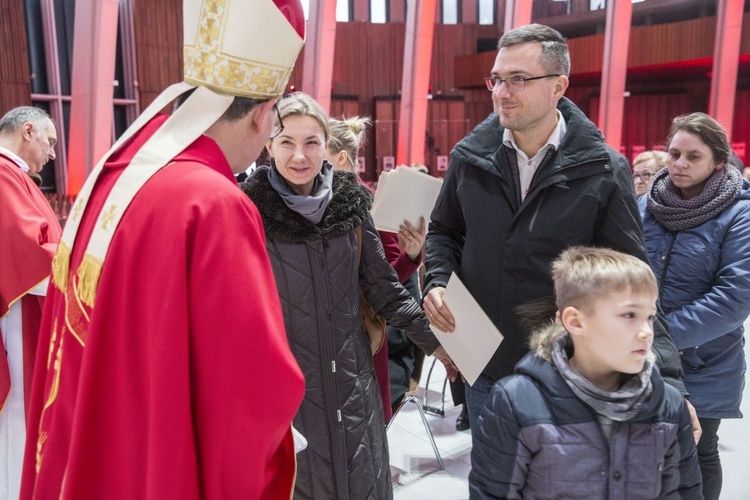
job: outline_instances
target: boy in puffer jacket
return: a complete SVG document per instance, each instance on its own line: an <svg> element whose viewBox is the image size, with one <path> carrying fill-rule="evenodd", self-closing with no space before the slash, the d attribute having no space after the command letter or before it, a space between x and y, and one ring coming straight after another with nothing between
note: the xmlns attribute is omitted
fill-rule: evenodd
<svg viewBox="0 0 750 500"><path fill-rule="evenodd" d="M492 389L474 431L469 495L473 499L529 499L546 498L609 499L702 498L701 481L690 415L683 397L675 389L665 384L653 364L651 349L658 288L650 266L634 257L603 248L571 247L552 264L557 306L557 322L536 332L531 338L531 351L517 364L514 375L500 380Z"/></svg>

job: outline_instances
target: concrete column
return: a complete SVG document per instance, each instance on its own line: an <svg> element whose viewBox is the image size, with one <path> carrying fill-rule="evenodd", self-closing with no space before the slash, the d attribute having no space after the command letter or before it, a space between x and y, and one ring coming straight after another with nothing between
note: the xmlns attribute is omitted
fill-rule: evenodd
<svg viewBox="0 0 750 500"><path fill-rule="evenodd" d="M302 80L302 90L310 95L319 103L326 113L330 112L331 92L336 31L336 0L310 0L304 55L304 62Z"/></svg>
<svg viewBox="0 0 750 500"><path fill-rule="evenodd" d="M608 0L607 5L605 39L603 58L601 93L598 126L603 133L605 140L610 146L619 152L622 142L625 85L626 81L629 41L632 16L632 0Z"/></svg>
<svg viewBox="0 0 750 500"><path fill-rule="evenodd" d="M738 70L743 17L743 0L719 0L713 60L712 76L709 103L709 114L723 126L730 139L732 134Z"/></svg>
<svg viewBox="0 0 750 500"><path fill-rule="evenodd" d="M505 20L503 33L507 32L514 28L521 26L531 24L533 0L506 0Z"/></svg>
<svg viewBox="0 0 750 500"><path fill-rule="evenodd" d="M68 194L74 195L78 193L90 171L108 150L112 143L113 117L113 97L119 0L77 0L75 7L75 24L72 72L70 129L68 153Z"/></svg>
<svg viewBox="0 0 750 500"><path fill-rule="evenodd" d="M398 143L395 163L410 165L414 163L424 164L425 137L428 107L428 95L434 32L438 0L409 0L406 27L406 35L400 109Z"/></svg>

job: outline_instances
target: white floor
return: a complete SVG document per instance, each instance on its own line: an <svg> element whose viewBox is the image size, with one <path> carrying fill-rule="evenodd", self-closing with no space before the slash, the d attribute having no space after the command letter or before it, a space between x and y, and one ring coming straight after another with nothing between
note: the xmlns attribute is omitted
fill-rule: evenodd
<svg viewBox="0 0 750 500"><path fill-rule="evenodd" d="M468 475L470 470L471 436L470 431L455 431L455 421L460 409L453 406L449 388L446 388L445 417L426 412L426 418L445 466L444 470L440 469L415 403L407 403L394 420L388 432L391 465L394 479L394 500L462 500L468 498ZM719 431L721 456L724 476L721 500L750 500L750 376L747 376L742 408L745 419L723 420ZM430 381L427 403L431 407L440 406L442 386L445 375L443 368L437 363ZM427 374L433 358L427 358L417 395L423 403ZM750 342L746 344L746 357L750 361ZM750 330L750 319L745 324L746 332Z"/></svg>

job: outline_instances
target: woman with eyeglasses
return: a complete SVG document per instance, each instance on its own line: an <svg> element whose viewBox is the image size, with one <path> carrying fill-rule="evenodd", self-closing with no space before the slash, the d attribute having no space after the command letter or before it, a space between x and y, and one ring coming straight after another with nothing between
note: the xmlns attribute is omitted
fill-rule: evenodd
<svg viewBox="0 0 750 500"><path fill-rule="evenodd" d="M298 467L294 498L315 499L392 499L392 488L382 403L374 371L370 341L366 333L360 301L360 286L371 307L391 324L405 330L419 347L442 360L450 374L455 374L455 368L431 331L421 308L400 284L397 275L384 256L383 249L369 213L373 196L366 187L359 185L355 173L335 170L325 157L329 131L329 119L311 96L296 92L279 101L275 135L267 144L272 166L259 168L241 187L259 209L266 234L266 244L280 296L289 344L306 379L306 395L293 424L308 440L308 447L297 455Z"/></svg>
<svg viewBox="0 0 750 500"><path fill-rule="evenodd" d="M685 384L703 430L697 448L703 480L703 495L708 500L719 499L722 483L722 471L718 448L718 430L722 418L741 418L740 405L745 378L744 339L743 324L750 311L750 185L730 162L731 151L726 134L720 124L706 114L695 113L675 118L667 140L668 154L667 167L656 174L646 196L639 199L649 257L659 284L661 306L665 312L670 334L680 352Z"/></svg>
<svg viewBox="0 0 750 500"><path fill-rule="evenodd" d="M636 196L639 197L646 193L653 177L659 170L666 166L667 158L667 153L663 151L646 151L639 154L633 162L633 178Z"/></svg>

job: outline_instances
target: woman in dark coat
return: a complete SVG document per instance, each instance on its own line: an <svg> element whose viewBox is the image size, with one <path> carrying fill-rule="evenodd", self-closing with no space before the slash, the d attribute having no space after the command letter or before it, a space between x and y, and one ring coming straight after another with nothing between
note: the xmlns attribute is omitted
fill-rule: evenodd
<svg viewBox="0 0 750 500"><path fill-rule="evenodd" d="M703 493L707 500L719 499L722 481L722 472L718 449L718 429L722 418L741 418L740 407L745 374L743 323L750 312L750 185L729 162L731 151L726 135L720 124L702 112L675 118L668 140L668 166L656 174L647 194L639 200L649 258L659 283L661 305L665 313L669 331L679 351L685 375L684 381L700 421L702 433L698 446L699 461L703 477Z"/></svg>
<svg viewBox="0 0 750 500"><path fill-rule="evenodd" d="M316 102L305 94L295 93L280 101L278 124L282 129L267 145L273 165L258 169L241 187L260 210L266 232L266 244L278 287L290 346L305 376L306 394L293 425L309 440L308 448L298 454L298 471L295 493L297 499L392 499L390 469L381 398L374 371L370 343L365 331L359 293L360 285L371 306L391 324L404 329L424 351L441 359L452 373L454 369L447 355L430 330L420 307L400 285L396 273L385 258L380 240L369 215L373 195L349 172L334 172L330 164L324 160L328 131L328 118Z"/></svg>

